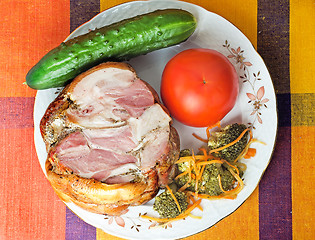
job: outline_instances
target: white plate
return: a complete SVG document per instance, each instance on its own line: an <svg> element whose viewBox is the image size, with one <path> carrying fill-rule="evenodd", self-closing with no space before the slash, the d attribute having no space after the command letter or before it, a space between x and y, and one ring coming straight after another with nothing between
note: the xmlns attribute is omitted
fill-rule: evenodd
<svg viewBox="0 0 315 240"><path fill-rule="evenodd" d="M236 105L228 115L222 120L222 125L235 122L250 123L255 127L253 131L254 137L266 143L266 146L257 143L252 145L258 150L255 157L245 161L247 168L244 177L244 188L235 200L218 200L214 201L202 200L204 211L194 210L195 215L203 216L202 220L188 218L184 220L172 223L172 227L148 229L151 223L139 218L139 214L147 213L151 215L156 215L152 208L153 201L138 207L130 207L128 213L117 219L105 219L103 215L93 214L81 209L73 204L66 204L70 209L82 219L88 223L108 233L119 237L131 239L172 239L185 237L207 229L237 209L251 194L257 186L270 160L273 151L277 129L276 99L273 84L265 64L248 39L233 25L225 19L198 6L189 3L177 1L136 1L116 6L101 13L72 33L69 38L85 33L90 29L94 29L123 19L158 9L171 8L178 8L188 10L196 17L198 24L196 31L187 41L179 45L153 52L144 56L137 57L128 62L136 69L139 76L144 80L148 82L159 92L160 78L165 65L175 54L185 49L200 47L214 49L227 56L234 65L240 77L240 93ZM40 164L46 175L44 167L47 154L39 130L39 122L49 104L54 100L56 89L38 91L34 107L35 143ZM201 142L192 137L193 132L205 137L205 129L188 127L174 121L174 125L179 132L181 143L181 148L192 148L196 149L201 146ZM254 102L262 104L256 112ZM115 220L126 223L124 227L118 225ZM242 62L237 62L238 58Z"/></svg>

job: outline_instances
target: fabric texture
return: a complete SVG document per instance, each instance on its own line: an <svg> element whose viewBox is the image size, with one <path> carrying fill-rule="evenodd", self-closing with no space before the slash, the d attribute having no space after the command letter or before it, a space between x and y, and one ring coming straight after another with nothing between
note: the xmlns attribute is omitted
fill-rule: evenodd
<svg viewBox="0 0 315 240"><path fill-rule="evenodd" d="M281 0L277 1L257 0L186 0L224 17L241 30L250 40L267 65L276 90L279 125L273 157L258 187L244 204L239 207L235 212L207 230L184 239L190 240L213 239L315 239L315 191L313 187L315 180L314 167L315 151L315 63L314 59L315 49L315 5L313 0ZM33 108L36 92L23 84L27 72L43 55L56 46L67 37L69 33L101 11L128 1L124 0L57 0L51 1L29 0L1 0L0 5L1 24L0 51L0 141L1 166L0 171L0 240L23 239L98 240L119 239L89 225L72 213L56 195L46 179L38 163L34 145Z"/></svg>

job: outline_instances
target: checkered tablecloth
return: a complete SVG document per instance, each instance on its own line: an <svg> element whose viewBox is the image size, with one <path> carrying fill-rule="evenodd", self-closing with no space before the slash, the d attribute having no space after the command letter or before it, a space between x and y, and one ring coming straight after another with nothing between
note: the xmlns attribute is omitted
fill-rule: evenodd
<svg viewBox="0 0 315 240"><path fill-rule="evenodd" d="M315 181L315 47L315 2L311 0L187 0L227 19L242 31L250 40L264 60L269 70L276 90L279 124L276 145L272 159L258 187L244 204L232 214L207 230L187 238L191 240L196 239L252 240L259 239L315 239L315 191L313 185ZM56 196L45 177L38 162L34 144L33 104L36 92L23 84L27 72L44 54L64 40L71 31L103 10L128 1L124 0L0 0L0 9L0 123L0 239L8 240L15 239L94 240L119 239L85 223L70 211Z"/></svg>

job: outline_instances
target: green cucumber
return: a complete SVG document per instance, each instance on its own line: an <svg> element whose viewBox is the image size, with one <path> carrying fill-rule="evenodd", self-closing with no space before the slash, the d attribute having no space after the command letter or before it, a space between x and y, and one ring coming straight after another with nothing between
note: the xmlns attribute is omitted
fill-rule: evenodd
<svg viewBox="0 0 315 240"><path fill-rule="evenodd" d="M178 9L166 9L164 10L158 10L131 18L91 31L88 33L74 38L62 43L57 47L46 54L35 66L31 68L26 77L26 82L28 86L34 89L45 89L57 87L63 87L79 74L100 63L106 61L124 61L136 56L145 54L155 50L171 46L185 41L194 31L196 27L196 20L192 14L186 11Z"/></svg>

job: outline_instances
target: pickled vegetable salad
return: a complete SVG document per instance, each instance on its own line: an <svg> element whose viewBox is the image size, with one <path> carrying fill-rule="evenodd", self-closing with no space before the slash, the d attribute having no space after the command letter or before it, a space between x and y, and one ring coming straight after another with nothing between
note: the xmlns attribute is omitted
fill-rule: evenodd
<svg viewBox="0 0 315 240"><path fill-rule="evenodd" d="M251 143L256 142L264 143L253 138L251 130L243 124L232 124L210 134L210 130L215 127L220 127L220 122L208 128L207 129L207 139L204 139L194 134L195 137L208 145L201 147L199 153L195 155L194 152L187 149L182 150L179 159L176 163L177 167L177 174L171 187L167 186L166 190L155 198L154 209L159 213L160 218L143 215L142 217L155 222L157 226L167 227L170 223L187 217L200 218L200 216L191 215L191 211L198 207L202 211L200 204L202 199L207 199L211 200L220 199L235 199L244 186L242 178L247 165L240 162L239 159L253 157L255 152L253 148L250 148Z"/></svg>

